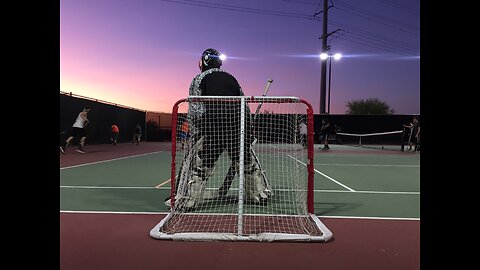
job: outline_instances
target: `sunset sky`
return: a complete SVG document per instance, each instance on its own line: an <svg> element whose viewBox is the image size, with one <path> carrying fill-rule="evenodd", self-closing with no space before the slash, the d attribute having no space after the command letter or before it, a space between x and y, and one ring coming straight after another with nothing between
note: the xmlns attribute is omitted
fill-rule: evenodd
<svg viewBox="0 0 480 270"><path fill-rule="evenodd" d="M318 56L321 51L322 12L314 20L312 15L322 10L324 0L89 0L60 0L60 90L150 111L170 112L176 100L186 97L192 78L199 73L198 61L202 52L207 48L212 47L227 55L222 68L236 77L246 95L261 95L268 79L274 79L268 95L276 96L295 96L308 100L313 106L315 113L319 113L321 61ZM332 63L331 114L345 114L347 102L358 99L377 98L389 104L397 114L419 114L420 107L420 0L332 0L333 7L329 9L329 32L341 29L329 37L330 53L343 53L343 58Z"/></svg>

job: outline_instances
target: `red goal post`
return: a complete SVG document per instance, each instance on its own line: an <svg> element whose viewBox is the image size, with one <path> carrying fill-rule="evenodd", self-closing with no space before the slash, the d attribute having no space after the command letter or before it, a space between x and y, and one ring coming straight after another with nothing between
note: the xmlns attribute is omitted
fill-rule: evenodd
<svg viewBox="0 0 480 270"><path fill-rule="evenodd" d="M304 241L327 242L333 235L314 213L314 151L313 108L307 101L294 97L234 96L223 97L215 96L190 96L175 103L172 112L172 150L171 173L171 196L166 202L170 207L170 213L149 232L152 238L159 239L190 240ZM189 123L190 133L187 137L182 127L183 122ZM306 139L299 131L301 123L307 127Z"/></svg>

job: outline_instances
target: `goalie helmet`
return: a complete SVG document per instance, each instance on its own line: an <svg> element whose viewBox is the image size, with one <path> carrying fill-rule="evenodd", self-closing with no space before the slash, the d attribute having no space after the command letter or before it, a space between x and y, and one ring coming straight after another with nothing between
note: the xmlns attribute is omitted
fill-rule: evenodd
<svg viewBox="0 0 480 270"><path fill-rule="evenodd" d="M202 72L211 68L218 68L222 65L222 61L220 58L220 54L217 50L212 48L207 48L202 54L202 56L199 63L199 66Z"/></svg>

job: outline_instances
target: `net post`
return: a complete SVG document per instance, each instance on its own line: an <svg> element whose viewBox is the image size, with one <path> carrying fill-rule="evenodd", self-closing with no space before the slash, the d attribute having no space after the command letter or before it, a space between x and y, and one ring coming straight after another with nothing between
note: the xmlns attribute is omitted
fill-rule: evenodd
<svg viewBox="0 0 480 270"><path fill-rule="evenodd" d="M313 109L310 103L302 99L300 101L307 106L307 148L308 146L307 152L307 156L309 163L307 164L308 176L308 180L307 178L308 183L307 202L307 209L309 213L314 213L314 154L314 122Z"/></svg>
<svg viewBox="0 0 480 270"><path fill-rule="evenodd" d="M401 134L400 142L401 146L400 148L403 153L404 150L404 145L405 147L404 143L405 129L405 127L403 127Z"/></svg>
<svg viewBox="0 0 480 270"><path fill-rule="evenodd" d="M244 150L245 144L244 146L245 132L245 97L241 97L240 120L240 129L239 164L239 188L238 211L238 228L237 233L240 237L243 233L243 212L244 180L245 175L244 172Z"/></svg>
<svg viewBox="0 0 480 270"><path fill-rule="evenodd" d="M174 105L172 109L172 127L171 136L172 140L171 159L172 157L171 164L171 191L170 193L171 211L173 211L175 202L175 188L176 182L175 184L176 172L176 136L177 130L176 130L178 118L178 110L179 104L180 104L186 101L186 99L179 99Z"/></svg>

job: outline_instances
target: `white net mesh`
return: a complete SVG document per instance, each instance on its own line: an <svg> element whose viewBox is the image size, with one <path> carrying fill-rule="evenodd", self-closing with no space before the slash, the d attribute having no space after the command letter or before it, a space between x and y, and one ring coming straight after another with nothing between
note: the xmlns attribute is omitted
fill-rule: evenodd
<svg viewBox="0 0 480 270"><path fill-rule="evenodd" d="M403 135L403 131L393 131L364 134L343 133L339 132L336 133L336 143L345 145L361 147L374 149L395 150L403 150L404 141L402 137Z"/></svg>
<svg viewBox="0 0 480 270"><path fill-rule="evenodd" d="M172 144L174 148L172 167L175 171L173 194L165 203L171 206L171 213L150 232L153 238L201 240L258 240L262 241L289 240L326 241L331 237L331 233L309 210L313 205L313 192L308 192L309 172L307 166L313 158L313 139L309 144L302 125L308 126L309 134L313 135L313 117L310 105L296 98L282 97L189 97L186 102L180 103L173 119L176 129L176 134Z"/></svg>

